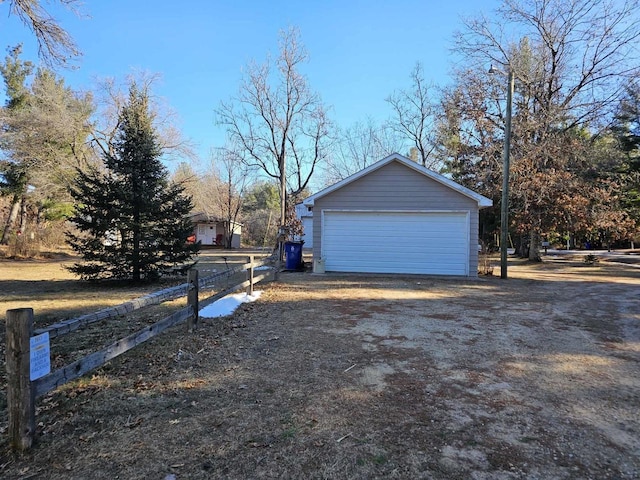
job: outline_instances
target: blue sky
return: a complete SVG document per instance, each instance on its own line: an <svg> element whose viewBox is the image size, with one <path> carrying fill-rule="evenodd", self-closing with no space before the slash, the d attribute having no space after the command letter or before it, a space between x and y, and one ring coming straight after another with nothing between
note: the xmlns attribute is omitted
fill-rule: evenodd
<svg viewBox="0 0 640 480"><path fill-rule="evenodd" d="M193 141L202 160L207 160L211 147L222 146L225 132L214 124L214 110L221 100L227 100L237 93L244 66L251 60L262 62L268 53L277 56L278 32L291 26L297 26L311 58L304 71L312 88L320 94L336 124L345 128L368 117L381 122L391 113L384 99L396 89L409 87L409 73L418 60L424 65L426 80L445 85L454 57L450 50L453 33L461 27L460 17L474 16L481 10L488 15L498 6L498 0L450 0L446 2L431 0L329 0L323 1L251 0L193 0L185 3L172 0L98 0L86 1L81 10L86 16L78 18L48 2L42 1L74 38L83 54L76 70L59 70L67 83L77 89L91 89L98 78L111 77L122 79L135 70L157 73L162 77L153 90L178 112L182 133ZM8 17L7 1L0 4L0 44L3 48L23 42L25 58L36 59L36 45L32 35L16 18Z"/></svg>

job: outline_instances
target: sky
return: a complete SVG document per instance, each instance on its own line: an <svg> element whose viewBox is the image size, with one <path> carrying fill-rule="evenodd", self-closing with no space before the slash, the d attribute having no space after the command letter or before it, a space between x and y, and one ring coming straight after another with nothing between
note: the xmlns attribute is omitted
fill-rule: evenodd
<svg viewBox="0 0 640 480"><path fill-rule="evenodd" d="M152 90L177 112L177 125L185 137L191 140L201 161L207 162L212 148L224 145L224 128L215 125L214 111L220 103L237 95L244 67L251 61L264 62L268 55L278 57L278 32L293 26L298 27L310 60L303 69L313 90L319 93L335 125L345 128L369 118L382 123L391 113L385 100L394 90L410 87L409 75L417 61L423 64L426 80L439 85L445 85L456 56L451 50L454 31L462 29L461 18L475 16L481 11L489 16L498 5L498 0L337 0L193 0L186 2L171 0L86 0L78 17L59 7L56 1L41 0L43 4L72 36L83 54L74 70L58 69L59 73L73 89L94 89L100 79L111 77L121 81L133 72L147 72L161 75ZM8 2L0 2L0 44L3 49L23 42L25 59L37 60L35 36L14 17L8 15Z"/></svg>

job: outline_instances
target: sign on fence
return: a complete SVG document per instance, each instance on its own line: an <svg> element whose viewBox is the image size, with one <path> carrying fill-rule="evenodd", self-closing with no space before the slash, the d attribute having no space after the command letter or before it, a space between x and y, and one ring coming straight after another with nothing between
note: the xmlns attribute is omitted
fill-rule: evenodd
<svg viewBox="0 0 640 480"><path fill-rule="evenodd" d="M50 373L51 369L50 356L50 347L49 332L44 333L30 338L30 380L33 381L42 377Z"/></svg>

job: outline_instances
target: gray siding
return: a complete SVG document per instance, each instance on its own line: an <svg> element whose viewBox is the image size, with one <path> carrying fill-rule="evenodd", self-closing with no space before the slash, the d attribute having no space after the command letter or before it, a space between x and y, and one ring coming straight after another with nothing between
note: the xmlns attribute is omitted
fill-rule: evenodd
<svg viewBox="0 0 640 480"><path fill-rule="evenodd" d="M421 174L398 162L394 161L316 200L313 209L313 258L321 258L321 237L322 209L359 210L464 210L470 212L470 231L469 276L476 276L478 263L478 205L476 201L436 181Z"/></svg>

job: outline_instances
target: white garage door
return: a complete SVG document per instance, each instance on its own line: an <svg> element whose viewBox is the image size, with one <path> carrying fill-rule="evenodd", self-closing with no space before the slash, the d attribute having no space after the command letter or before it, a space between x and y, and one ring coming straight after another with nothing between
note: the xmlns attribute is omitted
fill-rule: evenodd
<svg viewBox="0 0 640 480"><path fill-rule="evenodd" d="M449 275L468 275L469 253L469 221L467 212L357 212L323 211L322 250L326 271L381 273L397 273Z"/></svg>

